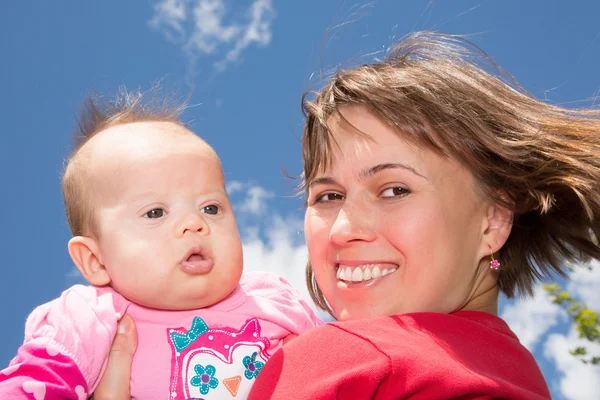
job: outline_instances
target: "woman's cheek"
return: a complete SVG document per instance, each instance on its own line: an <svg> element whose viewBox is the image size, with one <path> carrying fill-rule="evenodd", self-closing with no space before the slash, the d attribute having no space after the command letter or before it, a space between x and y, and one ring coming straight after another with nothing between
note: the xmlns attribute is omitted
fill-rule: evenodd
<svg viewBox="0 0 600 400"><path fill-rule="evenodd" d="M309 254L316 256L316 254L326 250L329 242L329 237L330 225L327 219L318 216L314 211L311 213L307 213L305 220L305 240L308 248Z"/></svg>

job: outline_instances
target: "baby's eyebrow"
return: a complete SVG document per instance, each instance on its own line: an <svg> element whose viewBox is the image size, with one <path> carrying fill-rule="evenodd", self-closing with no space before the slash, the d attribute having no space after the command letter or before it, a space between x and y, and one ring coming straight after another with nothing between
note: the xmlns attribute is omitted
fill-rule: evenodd
<svg viewBox="0 0 600 400"><path fill-rule="evenodd" d="M135 203L143 201L147 201L148 198L158 198L160 197L158 193L156 192L152 192L148 192L138 193L130 197L128 203L132 204Z"/></svg>
<svg viewBox="0 0 600 400"><path fill-rule="evenodd" d="M409 165L402 163L382 163L363 170L359 174L359 180L365 180L384 170L391 169L402 169L407 170L420 177L427 179L425 176Z"/></svg>

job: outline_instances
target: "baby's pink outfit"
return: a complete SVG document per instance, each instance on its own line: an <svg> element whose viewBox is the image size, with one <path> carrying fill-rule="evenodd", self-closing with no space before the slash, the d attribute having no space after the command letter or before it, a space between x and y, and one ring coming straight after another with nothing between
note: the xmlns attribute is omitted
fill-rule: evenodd
<svg viewBox="0 0 600 400"><path fill-rule="evenodd" d="M132 398L145 400L160 399L181 400L194 399L245 399L262 366L282 344L282 339L291 334L300 334L321 323L309 306L284 279L269 273L252 273L243 276L238 286L226 299L210 307L186 311L166 311L146 308L130 302L110 288L99 288L76 285L65 291L60 298L38 307L29 317L26 324L25 340L9 367L0 372L0 399L65 399L84 400L95 390L104 371L108 354L121 316L126 313L134 319L138 335L138 346L132 367L131 388Z"/></svg>

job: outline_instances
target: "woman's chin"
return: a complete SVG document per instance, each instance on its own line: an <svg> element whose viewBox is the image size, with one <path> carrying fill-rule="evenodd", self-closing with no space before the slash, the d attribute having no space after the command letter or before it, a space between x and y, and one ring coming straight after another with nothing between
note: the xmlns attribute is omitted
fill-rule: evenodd
<svg viewBox="0 0 600 400"><path fill-rule="evenodd" d="M372 309L365 309L363 305L363 307L349 308L343 308L339 311L334 309L337 321L343 322L344 321L382 317L388 315L388 314L380 310Z"/></svg>

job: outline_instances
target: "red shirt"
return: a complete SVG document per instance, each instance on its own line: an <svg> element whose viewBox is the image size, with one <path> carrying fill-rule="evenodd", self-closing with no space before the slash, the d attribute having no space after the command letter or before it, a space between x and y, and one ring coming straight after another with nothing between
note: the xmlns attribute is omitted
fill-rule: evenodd
<svg viewBox="0 0 600 400"><path fill-rule="evenodd" d="M531 353L523 347L504 321L491 314L472 311L462 311L453 314L419 313L333 323L313 329L294 340L275 353L262 369L249 396L249 400L280 399L307 400L330 399L422 399L459 398L550 399L548 387Z"/></svg>

